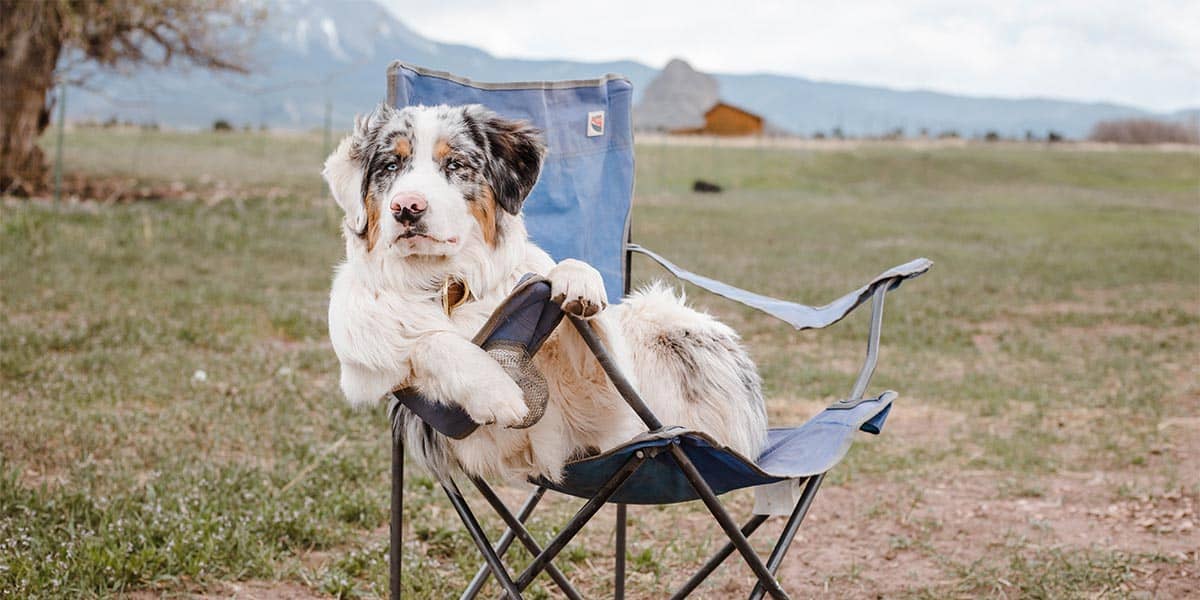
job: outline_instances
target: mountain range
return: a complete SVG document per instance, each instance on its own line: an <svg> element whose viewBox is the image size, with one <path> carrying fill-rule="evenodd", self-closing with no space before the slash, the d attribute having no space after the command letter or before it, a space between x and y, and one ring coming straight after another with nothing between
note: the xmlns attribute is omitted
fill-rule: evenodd
<svg viewBox="0 0 1200 600"><path fill-rule="evenodd" d="M345 128L354 114L367 111L385 96L385 66L396 59L485 81L509 81L588 78L608 73L622 73L634 83L635 95L655 78L659 70L635 61L592 62L501 58L470 46L437 42L416 33L373 0L267 0L268 17L251 53L251 74L246 76L201 71L135 69L126 73L103 73L92 77L86 87L68 90L68 119L117 120L185 128L206 128L219 118L238 126L302 129L321 127L328 114L335 129ZM926 129L931 135L950 130L969 136L991 131L1010 136L1023 136L1027 130L1041 136L1052 130L1073 138L1084 137L1098 120L1133 117L1195 119L1200 109L1163 115L1120 104L1043 99L1011 99L971 97L928 91L905 91L855 84L828 82L775 74L714 74L721 99L764 116L775 129L804 135L839 128L848 135L873 135L901 128L910 135Z"/></svg>

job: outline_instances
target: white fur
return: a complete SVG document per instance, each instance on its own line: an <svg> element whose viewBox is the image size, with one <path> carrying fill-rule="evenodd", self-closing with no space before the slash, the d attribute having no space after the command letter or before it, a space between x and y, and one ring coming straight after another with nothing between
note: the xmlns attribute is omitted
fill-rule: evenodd
<svg viewBox="0 0 1200 600"><path fill-rule="evenodd" d="M336 269L328 312L331 341L341 364L341 388L351 405L371 405L397 387L412 386L434 401L461 405L481 427L464 440L442 440L448 456L424 456L425 464L452 464L474 475L518 479L536 476L559 480L564 463L584 449L607 451L646 429L617 393L573 327L558 327L534 359L547 381L551 398L541 421L527 429L509 429L527 415L520 389L490 356L469 341L524 273L547 274L555 300L607 307L603 281L595 268L574 259L558 263L529 241L521 216L502 214L502 230L494 248L488 245L478 222L471 215L460 192L438 172L430 158L439 132L432 108L415 110L412 170L395 180L387 194L418 190L429 199L429 239L398 239L399 227L390 216L381 219L379 241L370 252L358 233L362 231L362 170L348 156L350 144L344 140L326 163L325 176L339 205L346 211L346 260ZM592 320L615 360L664 423L698 429L753 459L765 441L766 422L757 375L732 330L706 315L690 309L669 288L658 286L634 295L621 304L599 312ZM474 298L448 316L443 312L436 283L451 273L467 282ZM696 372L670 348L686 350Z"/></svg>

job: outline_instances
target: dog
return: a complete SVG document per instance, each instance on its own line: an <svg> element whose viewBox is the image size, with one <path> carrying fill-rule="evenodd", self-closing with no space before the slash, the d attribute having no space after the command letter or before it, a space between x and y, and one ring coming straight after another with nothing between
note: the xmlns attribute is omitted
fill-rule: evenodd
<svg viewBox="0 0 1200 600"><path fill-rule="evenodd" d="M567 461L619 446L647 429L611 384L575 329L559 326L533 360L547 381L549 398L543 417L529 427L522 390L490 355L470 340L525 273L543 274L550 281L552 297L569 314L590 320L614 359L663 423L699 430L748 457L756 458L766 439L766 417L759 375L733 329L687 306L683 297L664 284L653 284L609 308L601 275L588 264L571 258L557 262L528 238L520 208L538 179L546 149L537 130L525 122L506 119L479 105L394 108L384 103L367 116L356 118L352 133L341 141L324 165L323 175L344 215L345 260L335 269L329 309L329 334L341 368L340 386L348 402L356 406L371 405L397 388L412 387L433 401L460 406L480 427L462 441L442 436L403 409L407 453L421 466L441 477L459 470L480 478L560 480Z"/></svg>

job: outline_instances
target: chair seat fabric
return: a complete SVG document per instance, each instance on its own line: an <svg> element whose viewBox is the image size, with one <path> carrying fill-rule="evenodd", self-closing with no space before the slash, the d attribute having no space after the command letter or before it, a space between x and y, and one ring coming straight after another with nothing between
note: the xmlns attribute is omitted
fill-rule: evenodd
<svg viewBox="0 0 1200 600"><path fill-rule="evenodd" d="M860 430L875 434L880 432L896 396L895 392L886 392L877 398L866 400L849 409L828 408L799 427L770 429L766 446L755 462L726 447L721 446L704 433L678 428L671 428L641 435L620 448L568 464L562 482L539 480L533 482L560 492L582 498L590 498L640 451L651 456L622 486L609 501L617 503L652 505L690 501L700 498L666 449L671 444L679 444L717 495L734 490L820 474L837 464L849 450L855 433Z"/></svg>

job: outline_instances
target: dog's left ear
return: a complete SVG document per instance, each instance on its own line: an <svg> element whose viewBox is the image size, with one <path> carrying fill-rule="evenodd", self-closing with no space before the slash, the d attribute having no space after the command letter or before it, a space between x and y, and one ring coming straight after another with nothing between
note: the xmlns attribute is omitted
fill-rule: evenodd
<svg viewBox="0 0 1200 600"><path fill-rule="evenodd" d="M363 189L364 174L367 162L364 148L367 144L368 119L356 115L353 132L344 138L326 160L322 173L336 202L345 212L345 224L354 234L360 236L364 235L367 227L367 217Z"/></svg>
<svg viewBox="0 0 1200 600"><path fill-rule="evenodd" d="M540 173L546 149L541 139L541 132L526 122L506 119L480 105L472 105L465 108L464 117L475 126L470 129L486 140L487 158L485 176L492 189L496 202L507 212L514 215L518 214L524 201L536 183Z"/></svg>

